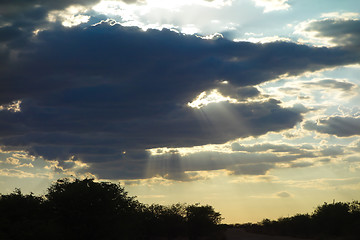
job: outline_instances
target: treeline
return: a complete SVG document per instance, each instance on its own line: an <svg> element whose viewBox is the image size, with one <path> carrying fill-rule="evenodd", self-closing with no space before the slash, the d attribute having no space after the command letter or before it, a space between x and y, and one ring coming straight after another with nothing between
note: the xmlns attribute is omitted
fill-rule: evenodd
<svg viewBox="0 0 360 240"><path fill-rule="evenodd" d="M264 219L263 221L256 224L250 224L252 223L238 225L238 227L245 228L246 231L273 235L285 235L297 237L320 239L350 239L356 240L360 239L360 201L353 201L351 202L335 202L331 204L325 203L322 205L317 207L312 214L298 214L291 217L285 217L274 220Z"/></svg>
<svg viewBox="0 0 360 240"><path fill-rule="evenodd" d="M121 239L173 239L187 237L191 239L217 239L221 214L215 211L212 206L195 204L191 205L177 204L166 206L156 204L150 205L142 204L134 197L128 196L127 192L119 185L107 182L96 182L92 179L79 180L59 179L47 189L47 193L41 197L33 194L22 194L18 188L12 194L0 195L0 239L4 240L11 239L50 239L59 240L82 239L110 240Z"/></svg>

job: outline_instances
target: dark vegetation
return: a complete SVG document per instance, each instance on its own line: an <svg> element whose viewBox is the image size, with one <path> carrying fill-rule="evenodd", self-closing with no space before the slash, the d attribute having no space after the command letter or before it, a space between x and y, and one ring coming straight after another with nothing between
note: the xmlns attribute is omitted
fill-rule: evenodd
<svg viewBox="0 0 360 240"><path fill-rule="evenodd" d="M265 219L261 222L256 224L249 223L247 224L235 225L238 227L244 228L246 231L274 235L284 235L303 238L309 238L325 240L333 239L346 240L360 240L360 201L353 201L351 202L335 202L331 204L325 203L322 205L317 207L312 214L300 214L290 217L279 218L278 220L273 220Z"/></svg>
<svg viewBox="0 0 360 240"><path fill-rule="evenodd" d="M174 239L178 238L199 239L218 239L222 237L220 227L221 215L214 210L212 206L195 204L191 205L181 204L176 204L169 206L164 206L155 204L151 205L142 204L133 197L128 196L127 192L119 185L106 182L96 182L92 179L78 180L60 179L48 188L46 196L36 196L32 193L25 195L21 193L20 189L16 189L12 194L0 195L0 240L25 239L51 239L55 240L86 239L107 240L126 239Z"/></svg>
<svg viewBox="0 0 360 240"><path fill-rule="evenodd" d="M275 220L266 219L256 224L251 223L231 225L220 225L221 215L212 206L196 204L189 205L180 203L167 206L155 204L149 205L140 203L135 197L128 196L127 192L119 185L107 182L96 182L92 179L79 180L59 179L47 189L47 193L42 196L36 196L32 193L23 195L19 188L9 195L0 194L0 240L31 239L44 239L63 240L82 239L113 240L122 239L126 240L189 239L214 240L225 239L224 231L229 227L239 227L249 232L273 235L285 235L303 238L308 238L326 240L332 239L341 240L360 240L360 202L339 202L318 206L312 214L300 214Z"/></svg>

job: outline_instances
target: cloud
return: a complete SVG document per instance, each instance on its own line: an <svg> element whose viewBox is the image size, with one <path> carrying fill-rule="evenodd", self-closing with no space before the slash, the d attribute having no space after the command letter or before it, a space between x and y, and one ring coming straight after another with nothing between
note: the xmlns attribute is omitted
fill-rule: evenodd
<svg viewBox="0 0 360 240"><path fill-rule="evenodd" d="M284 144L278 145L268 144L240 145L234 142L231 146L233 152L202 151L183 154L174 151L157 155L151 157L147 165L147 177L160 176L170 179L174 178L178 181L191 181L188 174L190 172L203 171L226 170L227 174L234 175L266 175L271 170L277 168L279 164L289 167L308 167L314 164L309 162L298 163L297 161L303 159L314 159L322 155L320 150L305 146L298 146L299 150L293 146Z"/></svg>
<svg viewBox="0 0 360 240"><path fill-rule="evenodd" d="M309 39L308 40L322 45L335 46L339 46L354 50L359 51L360 35L359 31L360 23L359 19L340 18L336 18L327 18L319 20L313 20L300 24L296 32L305 36Z"/></svg>
<svg viewBox="0 0 360 240"><path fill-rule="evenodd" d="M354 83L350 82L345 79L326 79L316 78L309 81L299 81L295 79L288 82L282 86L273 90L280 95L287 95L288 98L292 98L296 97L298 102L306 103L307 104L311 103L314 107L309 107L308 111L317 109L325 104L329 106L330 105L337 105L339 101L344 101L354 97L358 95L358 86ZM343 106L339 111L347 111Z"/></svg>
<svg viewBox="0 0 360 240"><path fill-rule="evenodd" d="M355 53L338 48L315 48L288 42L257 44L245 42L233 42L223 38L207 40L194 36L184 35L164 29L143 31L138 28L102 23L96 26L66 28L60 25L40 32L30 40L16 46L15 40L7 40L7 48L17 53L18 58L8 58L4 67L0 67L3 86L0 90L0 104L6 107L18 100L18 111L0 111L0 144L4 150L18 150L50 160L67 161L72 158L89 165L89 171L110 178L145 178L150 155L147 149L163 147L188 147L221 143L240 138L260 135L292 128L303 119L302 115L307 109L299 106L283 107L281 101L262 97L256 85L279 77L285 74L295 76L309 71L356 62ZM237 103L226 101L209 104L199 109L189 107L187 103L192 102L201 92L216 89L223 94L236 99ZM238 166L238 173L253 172L264 173L269 166L257 165ZM231 168L232 164L219 167L200 165L201 167L189 167L188 171ZM185 178L177 172L171 172L168 167L168 172L159 172L174 178Z"/></svg>
<svg viewBox="0 0 360 240"><path fill-rule="evenodd" d="M37 174L31 173L16 169L8 169L4 168L6 169L0 169L0 176L12 177L23 178L50 178L50 175L46 174L40 174L42 173Z"/></svg>
<svg viewBox="0 0 360 240"><path fill-rule="evenodd" d="M356 84L344 80L332 79L321 79L323 80L319 80L310 82L306 82L302 83L302 84L303 87L307 87L323 89L325 88L330 89L340 90L346 92L351 92L356 86Z"/></svg>
<svg viewBox="0 0 360 240"><path fill-rule="evenodd" d="M310 121L306 121L304 125L304 128L310 131L315 131L321 133L333 135L335 135L339 137L349 137L353 136L360 135L360 118L356 117L347 117L333 116L335 117L331 117L320 119L316 122Z"/></svg>

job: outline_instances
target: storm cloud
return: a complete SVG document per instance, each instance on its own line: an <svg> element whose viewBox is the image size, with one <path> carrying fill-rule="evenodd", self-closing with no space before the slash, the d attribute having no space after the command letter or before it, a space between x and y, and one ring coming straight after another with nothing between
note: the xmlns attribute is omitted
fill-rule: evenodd
<svg viewBox="0 0 360 240"><path fill-rule="evenodd" d="M8 106L17 101L21 101L21 111L5 108L0 112L0 143L5 150L20 150L51 160L79 159L90 164L94 173L100 175L109 169L113 170L112 178L135 178L146 177L145 171L150 156L146 149L162 147L188 147L226 142L233 139L262 135L272 131L277 132L293 127L303 119L304 108L294 107L283 107L281 101L274 99L261 99L261 95L255 86L283 75L296 75L325 68L353 63L358 59L356 53L340 48L316 48L288 42L257 44L246 42L235 42L222 38L207 40L194 36L180 34L166 29L143 31L136 27L125 27L104 22L95 26L83 25L71 28L55 25L50 29L41 31L18 44L18 31L14 28L1 27L0 34L4 42L3 49L6 62L0 69L1 80L0 105ZM238 103L229 102L211 103L199 109L187 106L202 92L217 89L224 95L239 99ZM248 172L265 173L273 164L261 163L256 166L249 164L239 167L227 165L221 168L233 169L234 174ZM66 5L67 1L61 6L49 4L48 9L57 9ZM210 168L202 166L188 170L205 170ZM226 80L231 88L223 87Z"/></svg>

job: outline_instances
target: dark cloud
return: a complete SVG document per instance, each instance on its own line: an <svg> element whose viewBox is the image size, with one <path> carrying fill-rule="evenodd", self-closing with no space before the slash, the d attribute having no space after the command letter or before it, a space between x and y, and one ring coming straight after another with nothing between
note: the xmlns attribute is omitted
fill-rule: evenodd
<svg viewBox="0 0 360 240"><path fill-rule="evenodd" d="M64 0L60 1L46 0L2 0L0 3L0 60L4 60L2 63L7 61L11 58L15 57L17 52L31 41L34 36L34 32L40 29L48 29L55 25L62 24L60 23L50 23L48 17L52 10L63 10L72 5L90 6L100 1L101 0ZM2 68L7 68L7 65L3 64Z"/></svg>
<svg viewBox="0 0 360 240"><path fill-rule="evenodd" d="M222 170L227 170L230 174L237 175L265 175L270 170L275 168L277 163L290 163L298 159L307 157L303 155L278 155L274 153L257 153L253 152L249 153L238 152L228 153L209 151L192 153L182 156L177 153L168 153L161 155L151 157L147 164L146 171L146 177L161 176L170 179L174 179L182 181L188 181L192 180L189 176L188 172L199 171Z"/></svg>
<svg viewBox="0 0 360 240"><path fill-rule="evenodd" d="M0 68L1 82L0 101L2 105L21 99L21 112L0 111L0 143L6 150L24 150L33 155L56 160L78 159L91 164L91 170L103 178L146 178L149 155L146 149L158 147L187 147L215 143L222 143L237 138L261 135L271 131L275 132L291 128L301 121L306 108L299 106L288 108L282 107L280 101L273 99L262 101L247 101L248 98L256 98L260 93L254 86L286 74L295 75L328 67L346 64L355 62L353 52L348 52L340 48L316 48L285 42L258 44L243 42L234 42L221 38L214 40L206 40L193 36L183 35L167 30L149 30L145 32L135 27L111 26L105 23L95 26L65 28L58 25L39 33L29 41L16 45L16 57L7 59L5 67ZM200 109L191 108L186 105L203 91L214 89L240 100L238 104L226 102L208 104ZM255 166L250 161L247 166L220 165L206 166L199 161L198 166L191 165L188 170L196 170L234 168L234 173L257 172L264 173L271 164L262 162ZM179 160L169 158L167 172L157 172L175 179L184 179L182 172L170 170L177 168ZM13 50L17 34L14 30L6 40L8 49ZM49 8L55 9L61 6L49 4ZM221 80L226 80L231 88L225 86ZM1 29L10 33L13 29Z"/></svg>
<svg viewBox="0 0 360 240"><path fill-rule="evenodd" d="M359 50L360 44L360 20L354 19L355 20L335 19L327 19L323 20L313 21L304 29L309 32L316 32L315 37L321 38L325 38L329 39L330 37L332 43L340 46L344 46L348 48Z"/></svg>
<svg viewBox="0 0 360 240"><path fill-rule="evenodd" d="M357 135L360 135L360 118L352 117L346 117L334 116L336 117L331 117L323 119L321 119L316 122L311 121L307 121L304 125L304 128L311 131L315 131L321 133L329 134L338 136L339 137L349 137Z"/></svg>

